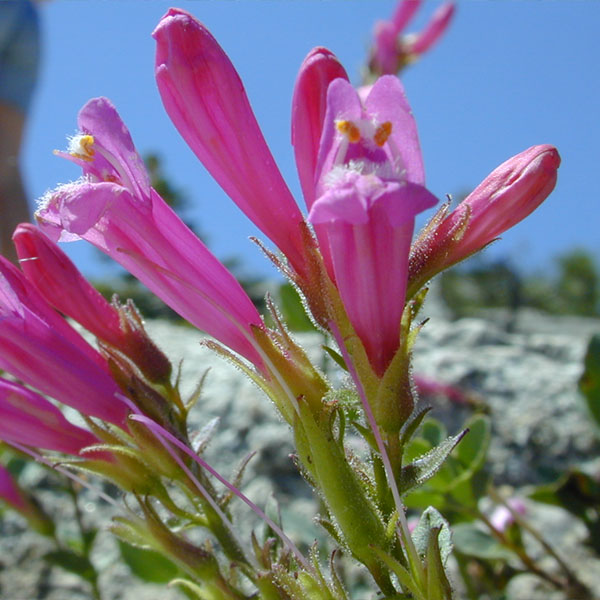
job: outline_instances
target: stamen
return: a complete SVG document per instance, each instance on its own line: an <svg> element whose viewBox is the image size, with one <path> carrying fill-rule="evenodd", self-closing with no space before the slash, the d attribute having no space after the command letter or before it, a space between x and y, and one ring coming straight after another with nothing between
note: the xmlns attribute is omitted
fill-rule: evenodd
<svg viewBox="0 0 600 600"><path fill-rule="evenodd" d="M382 147L387 141L392 132L392 124L390 121L386 121L377 127L373 136L373 140L377 146Z"/></svg>
<svg viewBox="0 0 600 600"><path fill-rule="evenodd" d="M346 136L348 140L352 143L358 143L361 139L361 133L359 128L356 124L351 121L347 120L340 120L336 122L336 127L339 132Z"/></svg>
<svg viewBox="0 0 600 600"><path fill-rule="evenodd" d="M91 162L95 154L95 150L93 146L94 142L94 137L91 135L85 134L87 135L77 135L70 139L69 147L68 151L71 156Z"/></svg>

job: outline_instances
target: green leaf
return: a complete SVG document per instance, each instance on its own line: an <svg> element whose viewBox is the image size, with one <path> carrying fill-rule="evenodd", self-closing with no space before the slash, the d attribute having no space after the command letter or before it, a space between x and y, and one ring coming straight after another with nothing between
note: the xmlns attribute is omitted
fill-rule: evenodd
<svg viewBox="0 0 600 600"><path fill-rule="evenodd" d="M402 468L400 475L399 487L402 494L424 483L434 476L440 469L454 448L462 438L466 432L466 430L456 436L450 437L428 452Z"/></svg>
<svg viewBox="0 0 600 600"><path fill-rule="evenodd" d="M96 581L96 571L89 559L81 555L66 549L62 549L46 553L43 557L49 563L60 567L68 571L76 574L88 581Z"/></svg>
<svg viewBox="0 0 600 600"><path fill-rule="evenodd" d="M493 560L501 560L506 561L515 558L515 554L505 547L500 544L494 537L478 528L472 523L459 523L453 527L453 540L455 549L460 553L482 559Z"/></svg>
<svg viewBox="0 0 600 600"><path fill-rule="evenodd" d="M600 335L596 334L590 340L584 360L584 371L579 381L579 389L585 398L588 409L592 417L598 426L600 426Z"/></svg>
<svg viewBox="0 0 600 600"><path fill-rule="evenodd" d="M484 466L491 437L491 428L489 418L483 415L475 415L469 420L465 426L468 432L461 444L457 447L456 457L464 467L469 476Z"/></svg>
<svg viewBox="0 0 600 600"><path fill-rule="evenodd" d="M159 553L153 550L136 547L122 541L118 541L122 558L134 575L145 581L153 583L167 583L176 577L179 571L177 567L169 560Z"/></svg>
<svg viewBox="0 0 600 600"><path fill-rule="evenodd" d="M438 446L440 444L447 438L448 434L444 425L440 422L434 419L429 419L424 422L419 436L428 441L432 447Z"/></svg>
<svg viewBox="0 0 600 600"><path fill-rule="evenodd" d="M422 514L418 524L412 534L413 541L419 554L424 557L427 555L430 544L430 538L433 533L436 537L440 552L440 557L443 565L445 565L448 558L452 551L452 536L450 528L447 522L444 518L433 506L429 506Z"/></svg>

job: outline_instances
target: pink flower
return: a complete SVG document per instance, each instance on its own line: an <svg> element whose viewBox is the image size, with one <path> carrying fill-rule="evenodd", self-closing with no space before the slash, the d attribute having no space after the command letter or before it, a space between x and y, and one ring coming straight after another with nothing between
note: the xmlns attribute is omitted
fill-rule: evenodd
<svg viewBox="0 0 600 600"><path fill-rule="evenodd" d="M515 518L510 509L521 515L526 514L527 508L523 500L517 497L513 497L508 499L507 503L509 507L502 505L497 506L489 517L490 522L495 529L501 532L503 532L515 522Z"/></svg>
<svg viewBox="0 0 600 600"><path fill-rule="evenodd" d="M369 66L372 73L376 75L395 74L405 66L419 57L430 49L446 30L454 14L455 6L454 2L447 2L438 8L425 28L418 34L402 36L402 32L421 4L421 0L400 0L393 15L389 21L380 21L376 23L374 31L374 43Z"/></svg>
<svg viewBox="0 0 600 600"><path fill-rule="evenodd" d="M314 224L330 276L335 281L349 319L364 346L372 366L378 375L382 375L399 346L400 329L407 279L408 258L416 214L434 205L437 200L424 186L424 171L416 126L399 80L392 76L385 76L376 81L363 106L356 91L342 78L330 83L327 96L327 106L317 168L315 198L308 219Z"/></svg>
<svg viewBox="0 0 600 600"><path fill-rule="evenodd" d="M415 291L435 274L464 259L485 247L505 231L524 219L544 201L555 187L560 159L557 149L549 145L538 145L530 148L506 161L495 170L447 216L442 211L425 229L413 246L410 261L411 288Z"/></svg>
<svg viewBox="0 0 600 600"><path fill-rule="evenodd" d="M242 82L228 57L207 29L187 12L177 9L170 9L160 22L153 34L157 43L156 66L156 79L166 111L185 140L209 172L238 206L281 250L298 273L302 274L305 269L304 249L301 228L303 218L270 153L248 101Z"/></svg>
<svg viewBox="0 0 600 600"><path fill-rule="evenodd" d="M39 534L52 536L54 532L54 523L43 511L37 503L23 490L18 485L8 470L0 463L0 500L5 502L24 517L26 518L30 526L36 530Z"/></svg>
<svg viewBox="0 0 600 600"><path fill-rule="evenodd" d="M105 360L57 313L50 307L16 267L0 256L0 367L43 393L88 415L122 426L127 416L127 408L115 395L121 391L110 376Z"/></svg>
<svg viewBox="0 0 600 600"><path fill-rule="evenodd" d="M8 470L4 466L0 464L0 499L6 502L16 510L20 512L23 512L27 510L29 504L27 499L16 483Z"/></svg>
<svg viewBox="0 0 600 600"><path fill-rule="evenodd" d="M78 455L82 448L100 443L98 439L88 431L74 425L65 419L61 411L43 397L20 385L0 378L0 439L9 443L15 443L74 455Z"/></svg>
<svg viewBox="0 0 600 600"><path fill-rule="evenodd" d="M26 277L36 288L49 304L64 314L72 318L100 339L116 348L134 361L146 376L153 381L162 380L170 376L171 366L168 360L153 343L145 332L141 321L129 306L121 307L108 303L102 295L88 282L62 250L36 227L28 222L18 226L13 236L21 267Z"/></svg>
<svg viewBox="0 0 600 600"><path fill-rule="evenodd" d="M36 215L42 229L52 240L65 241L82 238L92 243L121 264L183 317L260 367L262 362L251 341L251 326L262 327L261 318L251 301L238 282L151 187L142 161L136 151L129 133L112 104L107 99L99 98L88 102L80 112L78 122L82 134L72 140L69 154L62 155L83 167L84 178L78 182L60 187L43 199Z"/></svg>

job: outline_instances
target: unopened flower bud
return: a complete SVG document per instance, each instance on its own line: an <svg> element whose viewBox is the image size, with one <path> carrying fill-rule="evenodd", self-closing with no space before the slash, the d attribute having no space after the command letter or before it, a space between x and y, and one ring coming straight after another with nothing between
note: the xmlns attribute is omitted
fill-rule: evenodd
<svg viewBox="0 0 600 600"><path fill-rule="evenodd" d="M488 245L504 232L524 219L544 201L555 187L560 159L557 149L549 145L539 145L530 148L506 161L495 170L449 214L445 214L447 207L443 208L424 229L412 247L409 266L409 295L413 294L435 274L463 260Z"/></svg>

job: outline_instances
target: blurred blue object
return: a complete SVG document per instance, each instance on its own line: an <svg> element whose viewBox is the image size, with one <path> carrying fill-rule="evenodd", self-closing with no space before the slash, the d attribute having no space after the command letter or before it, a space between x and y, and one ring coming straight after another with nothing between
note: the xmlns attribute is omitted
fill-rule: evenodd
<svg viewBox="0 0 600 600"><path fill-rule="evenodd" d="M17 108L26 114L30 104L37 77L40 53L40 33L38 13L36 6L31 0L0 0L0 101Z"/></svg>

